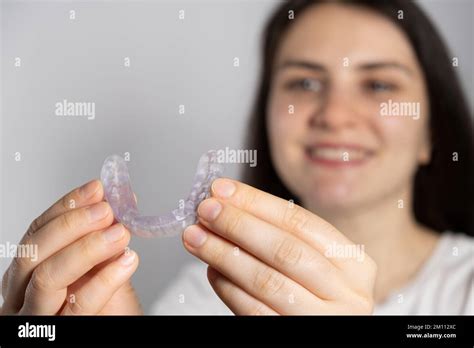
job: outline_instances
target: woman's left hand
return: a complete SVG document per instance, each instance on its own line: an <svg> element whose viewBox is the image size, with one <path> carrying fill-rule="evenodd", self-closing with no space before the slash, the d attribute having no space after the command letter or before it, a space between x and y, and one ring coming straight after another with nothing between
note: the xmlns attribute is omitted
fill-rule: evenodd
<svg viewBox="0 0 474 348"><path fill-rule="evenodd" d="M376 273L376 266L373 260L363 251L363 247L355 245L329 223L310 212L292 203L234 180L221 178L212 183L212 197L203 201L198 208L199 224L189 226L183 234L184 246L188 251L208 264L208 278L214 290L226 305L237 315L272 314L292 315L305 314L371 314L373 309L373 290Z"/></svg>

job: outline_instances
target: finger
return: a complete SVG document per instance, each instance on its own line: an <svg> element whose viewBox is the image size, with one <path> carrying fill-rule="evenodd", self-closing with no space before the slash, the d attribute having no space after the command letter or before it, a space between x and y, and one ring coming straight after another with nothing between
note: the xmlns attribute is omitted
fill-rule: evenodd
<svg viewBox="0 0 474 348"><path fill-rule="evenodd" d="M203 201L198 208L199 221L211 231L236 244L266 264L277 270L325 300L339 298L347 289L340 269L336 267L323 255L299 238L224 201L219 201L213 197Z"/></svg>
<svg viewBox="0 0 474 348"><path fill-rule="evenodd" d="M30 225L26 234L27 236L33 234L51 220L73 209L84 207L84 206L96 203L102 200L104 196L103 186L99 180L94 179L80 187L73 190L61 198L37 218Z"/></svg>
<svg viewBox="0 0 474 348"><path fill-rule="evenodd" d="M98 314L101 315L143 315L144 313L143 309L140 304L140 301L138 297L136 292L131 283L130 277L110 298L105 305Z"/></svg>
<svg viewBox="0 0 474 348"><path fill-rule="evenodd" d="M105 230L92 233L87 235L66 247L40 264L34 271L27 287L24 304L20 313L36 314L56 314L64 302L68 286L80 278L95 266L104 261L112 257L122 250L127 246L130 239L130 234L121 224L117 224Z"/></svg>
<svg viewBox="0 0 474 348"><path fill-rule="evenodd" d="M207 271L208 279L212 287L221 300L225 303L234 314L239 315L277 315L279 314L263 303L259 301L234 284L214 269L208 266Z"/></svg>
<svg viewBox="0 0 474 348"><path fill-rule="evenodd" d="M135 291L129 280L122 285L112 296L98 314L119 315L125 315L129 314L134 315L143 315L143 310L140 305L139 300ZM81 288L88 284L90 280L94 278L101 271L117 260L123 253L131 250L127 247L116 255L97 265L75 282L68 287L68 298L64 305L68 302L74 302L76 298L76 294L79 293ZM60 311L62 314L63 310Z"/></svg>
<svg viewBox="0 0 474 348"><path fill-rule="evenodd" d="M220 178L213 181L211 188L213 196L229 202L235 206L290 233L303 240L328 258L331 263L344 271L344 277L355 286L359 291L367 291L367 284L371 284L376 273L377 266L371 257L366 254L363 245L356 245L333 226L313 213L297 205L238 181L226 178ZM347 253L340 253L339 250L351 250Z"/></svg>
<svg viewBox="0 0 474 348"><path fill-rule="evenodd" d="M296 308L288 299L311 304L302 308L303 312L312 313L322 313L325 308L325 302L289 278L258 260L244 250L236 249L236 245L211 232L201 225L191 225L183 232L184 246L188 251L215 269L243 290L280 314L298 314Z"/></svg>
<svg viewBox="0 0 474 348"><path fill-rule="evenodd" d="M60 313L66 315L77 315L98 314L114 295L118 291L128 282L138 266L139 262L138 255L133 251L128 249L99 269L79 288L68 295L68 301Z"/></svg>
<svg viewBox="0 0 474 348"><path fill-rule="evenodd" d="M27 239L48 222L66 212L92 204L99 202L103 197L103 188L101 182L98 180L92 180L82 186L71 191L60 199L33 221L30 225L26 233L22 237L19 244L28 244ZM8 292L8 288L11 288L11 284L9 285L10 278L17 276L11 266L4 274L2 282L2 295L5 300ZM9 303L4 303L4 310L13 310L13 308L9 308Z"/></svg>
<svg viewBox="0 0 474 348"><path fill-rule="evenodd" d="M217 198L228 201L233 205L265 221L293 234L307 243L324 255L327 250L336 243L340 245L354 244L329 223L316 215L301 207L290 202L240 182L226 178L219 178L214 180L211 187L212 195ZM336 259L335 262L342 266L343 264Z"/></svg>
<svg viewBox="0 0 474 348"><path fill-rule="evenodd" d="M15 257L12 262L7 272L7 283L5 301L5 305L8 310L18 310L21 306L23 302L23 296L33 270L42 262L63 248L87 234L91 232L106 228L112 224L113 220L113 214L110 205L105 202L100 202L90 206L72 210L57 217L47 223L24 241L24 244L34 246L38 252L37 258L25 258Z"/></svg>

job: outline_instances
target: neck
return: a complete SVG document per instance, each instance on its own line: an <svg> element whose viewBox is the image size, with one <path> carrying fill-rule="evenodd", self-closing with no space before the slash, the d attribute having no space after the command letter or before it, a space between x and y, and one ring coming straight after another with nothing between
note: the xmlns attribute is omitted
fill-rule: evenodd
<svg viewBox="0 0 474 348"><path fill-rule="evenodd" d="M370 206L353 210L345 209L340 209L336 212L327 213L320 215L333 225L353 242L358 245L363 245L365 252L377 263L378 271L374 292L375 301L380 302L392 292L400 288L412 279L416 273L430 255L438 239L439 235L417 223L412 213L413 209L411 195L411 187ZM399 199L403 199L403 207L399 206ZM318 209L313 210L309 207L313 212L318 212Z"/></svg>

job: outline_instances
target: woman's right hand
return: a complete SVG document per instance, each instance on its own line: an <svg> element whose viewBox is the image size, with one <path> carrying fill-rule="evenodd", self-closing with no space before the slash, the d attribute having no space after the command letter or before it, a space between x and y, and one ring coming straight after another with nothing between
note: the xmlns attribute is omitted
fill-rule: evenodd
<svg viewBox="0 0 474 348"><path fill-rule="evenodd" d="M104 192L100 180L93 180L63 197L32 222L28 230L19 244L37 246L37 259L29 258L15 257L2 278L2 294L5 302L0 310L2 315L19 314L43 315L92 314L142 314L139 302L130 283L130 278L138 267L138 257L135 252L129 250L127 246L130 240L130 232L122 225L115 222L110 205L104 201Z"/></svg>

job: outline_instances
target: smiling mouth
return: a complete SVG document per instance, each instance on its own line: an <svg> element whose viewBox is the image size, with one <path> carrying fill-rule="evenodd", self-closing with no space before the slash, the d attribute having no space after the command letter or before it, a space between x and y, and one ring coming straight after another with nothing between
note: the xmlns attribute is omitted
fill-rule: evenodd
<svg viewBox="0 0 474 348"><path fill-rule="evenodd" d="M363 147L359 145L349 144L316 144L318 145L308 146L305 149L306 158L313 164L335 167L344 167L359 166L365 163L373 157L375 153L374 151Z"/></svg>

